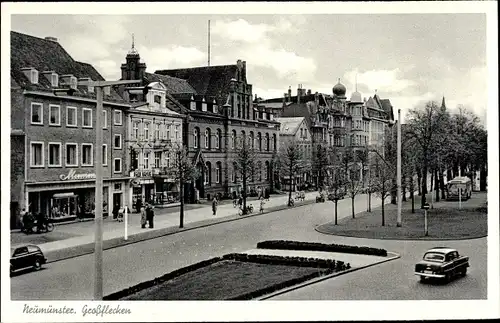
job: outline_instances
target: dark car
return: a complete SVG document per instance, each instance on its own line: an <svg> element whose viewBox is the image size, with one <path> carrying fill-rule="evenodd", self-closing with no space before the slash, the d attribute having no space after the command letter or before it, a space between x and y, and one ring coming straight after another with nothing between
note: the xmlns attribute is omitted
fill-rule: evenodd
<svg viewBox="0 0 500 323"><path fill-rule="evenodd" d="M12 273L19 270L23 269L32 268L38 271L47 260L42 252L38 246L34 245L24 245L12 248L11 248L10 271Z"/></svg>
<svg viewBox="0 0 500 323"><path fill-rule="evenodd" d="M456 249L445 247L436 247L427 251L424 255L422 260L415 265L415 275L418 275L422 281L428 278L432 278L450 281L456 276L465 276L467 272L467 268L469 267L469 257L460 255Z"/></svg>

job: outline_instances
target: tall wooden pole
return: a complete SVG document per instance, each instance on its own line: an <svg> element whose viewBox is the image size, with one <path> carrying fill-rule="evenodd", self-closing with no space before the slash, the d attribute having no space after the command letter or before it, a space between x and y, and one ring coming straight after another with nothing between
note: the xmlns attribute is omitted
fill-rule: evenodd
<svg viewBox="0 0 500 323"><path fill-rule="evenodd" d="M102 116L103 112L103 87L99 86L95 87L97 100L96 117L96 141L95 150L96 154L95 163L95 171L96 175L95 188L95 246L94 255L95 259L94 282L94 300L102 300L103 296L103 216L102 212L103 206L103 185L102 162L103 136Z"/></svg>
<svg viewBox="0 0 500 323"><path fill-rule="evenodd" d="M397 135L397 227L401 227L402 223L401 213L402 211L402 194L401 189L402 183L401 160L401 111L402 110L398 109Z"/></svg>
<svg viewBox="0 0 500 323"><path fill-rule="evenodd" d="M210 55L211 57L210 48L210 41L211 43L210 34L210 20L208 20L208 66L210 66Z"/></svg>

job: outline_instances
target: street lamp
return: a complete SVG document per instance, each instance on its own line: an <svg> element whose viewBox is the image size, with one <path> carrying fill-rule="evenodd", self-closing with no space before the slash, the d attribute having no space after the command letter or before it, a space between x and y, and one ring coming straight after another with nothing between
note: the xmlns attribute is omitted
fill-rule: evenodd
<svg viewBox="0 0 500 323"><path fill-rule="evenodd" d="M402 208L402 194L401 189L402 183L401 164L402 160L401 151L401 109L398 109L397 133L397 227L402 227L402 220L401 216Z"/></svg>
<svg viewBox="0 0 500 323"><path fill-rule="evenodd" d="M119 81L85 81L79 82L79 85L90 86L94 87L96 94L96 100L97 104L96 109L96 156L95 171L96 175L95 186L95 229L94 270L94 300L102 300L103 296L103 215L102 208L103 190L102 157L103 133L101 121L103 108L103 91L105 87L129 84L140 83L140 80L121 80Z"/></svg>

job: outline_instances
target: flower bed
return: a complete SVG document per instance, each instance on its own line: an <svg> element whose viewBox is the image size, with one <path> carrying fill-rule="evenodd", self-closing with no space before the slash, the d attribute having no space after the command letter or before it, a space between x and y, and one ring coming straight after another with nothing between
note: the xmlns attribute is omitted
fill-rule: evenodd
<svg viewBox="0 0 500 323"><path fill-rule="evenodd" d="M281 240L271 240L257 243L257 248L262 249L270 249L293 250L321 251L330 252L337 252L357 254L371 255L378 256L387 256L387 251L383 249L374 248L362 246L363 247L346 245L328 244L317 243L307 242L293 241Z"/></svg>
<svg viewBox="0 0 500 323"><path fill-rule="evenodd" d="M105 296L103 300L154 300L181 299L201 299L212 300L216 299L235 300L247 300L307 281L313 278L349 269L350 265L340 261L325 259L298 257L287 257L264 255L251 255L234 253L204 261L185 267L149 281L144 282L118 292Z"/></svg>

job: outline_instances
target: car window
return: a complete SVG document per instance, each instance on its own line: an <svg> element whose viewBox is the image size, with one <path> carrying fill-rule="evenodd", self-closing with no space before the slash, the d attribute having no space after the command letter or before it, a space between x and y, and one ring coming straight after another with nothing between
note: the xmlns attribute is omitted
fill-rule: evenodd
<svg viewBox="0 0 500 323"><path fill-rule="evenodd" d="M443 254L434 252L429 252L424 255L424 260L440 262L444 261L444 257L445 258Z"/></svg>
<svg viewBox="0 0 500 323"><path fill-rule="evenodd" d="M40 250L39 247L32 245L28 246L27 247L29 252L38 252Z"/></svg>
<svg viewBox="0 0 500 323"><path fill-rule="evenodd" d="M19 247L21 248L17 248L14 252L13 256L21 255L27 253L28 253L28 248L26 247Z"/></svg>

